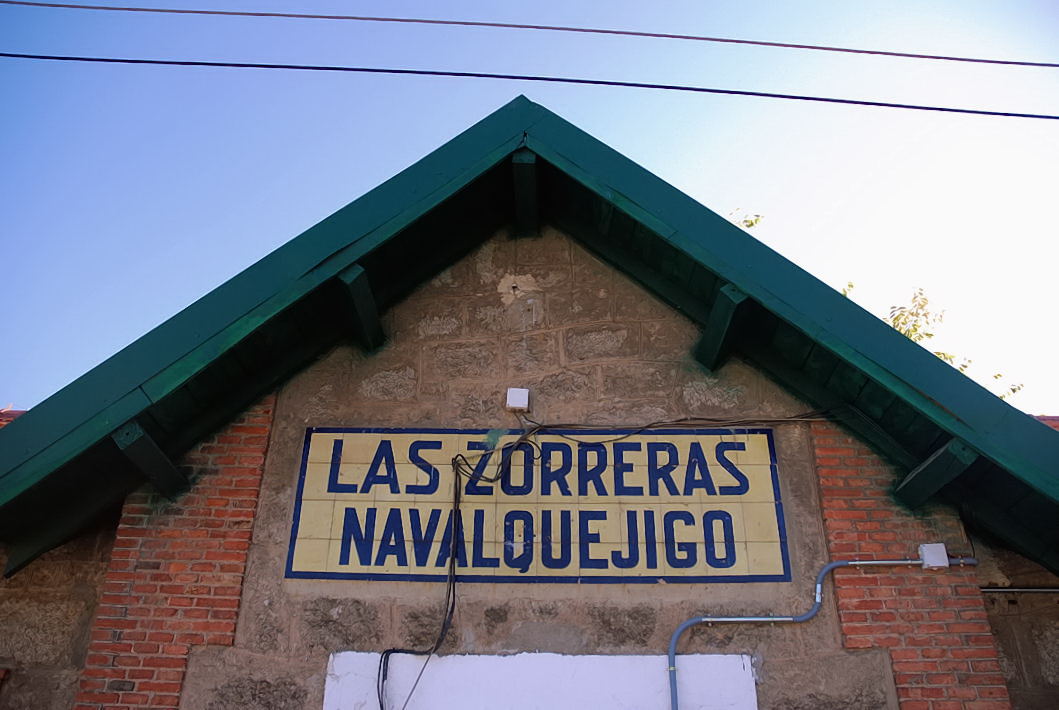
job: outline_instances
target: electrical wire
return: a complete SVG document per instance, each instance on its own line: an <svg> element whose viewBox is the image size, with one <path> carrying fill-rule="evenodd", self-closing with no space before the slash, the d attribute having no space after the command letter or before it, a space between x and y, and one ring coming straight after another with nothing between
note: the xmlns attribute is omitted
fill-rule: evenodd
<svg viewBox="0 0 1059 710"><path fill-rule="evenodd" d="M93 5L69 3L38 2L26 0L0 0L0 4L47 8L166 14L245 17L416 24L543 31L719 43L878 56L913 59L1046 68L1059 68L1059 63L1041 62L902 52L798 43L667 33L568 26L480 21L301 13L257 11L238 11L203 9L183 9Z"/></svg>
<svg viewBox="0 0 1059 710"><path fill-rule="evenodd" d="M461 477L453 475L453 500L451 516L451 531L446 580L446 591L443 605L444 613L437 637L430 648L420 650L404 648L390 648L381 653L377 675L377 696L380 710L385 710L385 686L388 675L390 657L397 653L426 656L424 661L400 709L406 709L430 661L442 645L450 630L457 602L456 587L457 541L462 538L461 493Z"/></svg>
<svg viewBox="0 0 1059 710"><path fill-rule="evenodd" d="M532 75L394 68L236 62L123 58L0 52L0 57L53 61L165 66L317 71L488 79L649 89L766 98L836 104L1012 118L1059 120L1059 115L984 110L814 96L641 82Z"/></svg>
<svg viewBox="0 0 1059 710"><path fill-rule="evenodd" d="M528 444L534 448L534 460L540 459L541 448L533 438L542 433L551 434L578 443L602 444L619 441L651 429L668 428L734 427L754 425L795 423L827 420L832 410L816 410L786 417L738 418L713 418L689 417L670 420L661 420L638 426L618 426L618 430L627 430L624 434L607 439L587 441L558 430L598 430L598 426L579 424L542 424L516 412L522 430L516 440L508 444L497 444L469 458L463 454L457 454L451 461L453 472L453 501L451 517L452 524L446 581L445 612L435 643L428 649L390 648L381 653L377 675L377 695L380 710L385 710L385 685L388 678L389 661L391 656L398 653L427 656L424 661L400 709L406 709L430 661L440 648L451 627L457 600L457 540L461 538L462 521L461 510L463 479L496 482L510 474L510 457L519 447ZM501 455L496 459L494 474L475 473L472 462L494 455L499 450Z"/></svg>
<svg viewBox="0 0 1059 710"><path fill-rule="evenodd" d="M717 418L697 417L687 417L668 420L660 420L642 425L612 427L626 432L610 438L586 440L565 432L581 430L588 432L600 429L597 425L551 423L544 425L518 412L516 416L524 428L515 441L499 446L500 456L494 459L493 474L487 474L482 466L479 471L472 463L497 453L497 446L473 455L457 454L452 461L453 470L457 475L476 481L496 482L509 473L511 455L521 447L530 446L532 460L541 459L541 447L533 438L543 433L559 437L575 443L596 445L618 442L645 431L664 428L693 429L705 427L742 427L769 424L782 424L817 421L827 421L837 409L810 411L795 415L782 417Z"/></svg>

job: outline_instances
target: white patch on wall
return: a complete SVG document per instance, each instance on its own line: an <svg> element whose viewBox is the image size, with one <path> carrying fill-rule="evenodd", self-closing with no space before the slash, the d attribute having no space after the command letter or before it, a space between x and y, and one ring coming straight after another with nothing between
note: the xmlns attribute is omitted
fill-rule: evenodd
<svg viewBox="0 0 1059 710"><path fill-rule="evenodd" d="M559 710L591 708L669 709L667 662L664 656L565 655L546 653L525 653L514 655L450 655L431 658L407 709L510 710ZM678 686L681 710L757 710L757 699L751 660L747 655L680 655L678 662ZM329 658L323 710L378 710L376 687L379 653L339 652ZM387 708L401 708L423 664L424 657L399 654L391 656L385 697Z"/></svg>

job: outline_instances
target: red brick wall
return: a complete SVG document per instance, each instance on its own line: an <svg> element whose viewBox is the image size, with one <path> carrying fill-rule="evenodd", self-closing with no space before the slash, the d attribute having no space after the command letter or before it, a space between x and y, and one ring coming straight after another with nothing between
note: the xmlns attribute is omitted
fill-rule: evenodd
<svg viewBox="0 0 1059 710"><path fill-rule="evenodd" d="M1059 430L1059 416L1045 415L1035 417L1040 421L1051 428Z"/></svg>
<svg viewBox="0 0 1059 710"><path fill-rule="evenodd" d="M1011 707L974 567L952 568L943 572L925 571L916 566L835 570L835 586L844 645L848 648L888 648L902 710L999 710ZM890 493L898 474L861 443L835 425L814 422L812 432L829 548L832 559L918 558L918 544L945 541L952 556L967 556L971 552L955 512L939 507L917 516L897 504Z"/></svg>
<svg viewBox="0 0 1059 710"><path fill-rule="evenodd" d="M92 628L88 651L74 710L105 708L177 708L190 649L203 645L232 645L275 400L270 395L188 453L182 462L193 478L193 488L171 503L145 487L126 499Z"/></svg>
<svg viewBox="0 0 1059 710"><path fill-rule="evenodd" d="M0 412L0 428L2 428L25 412L21 410L4 410Z"/></svg>

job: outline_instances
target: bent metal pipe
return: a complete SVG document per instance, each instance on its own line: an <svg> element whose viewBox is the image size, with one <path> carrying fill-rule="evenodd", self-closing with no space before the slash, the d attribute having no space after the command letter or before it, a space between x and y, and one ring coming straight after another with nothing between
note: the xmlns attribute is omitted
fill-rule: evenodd
<svg viewBox="0 0 1059 710"><path fill-rule="evenodd" d="M676 647L680 637L690 627L704 623L800 623L808 621L817 615L822 605L823 581L830 572L841 567L922 565L923 559L895 559L893 560L842 560L829 562L821 569L816 578L814 600L809 610L802 614L794 616L739 616L717 617L705 616L693 617L680 624L671 636L668 652L668 671L671 705L671 710L679 710L676 671ZM971 557L949 558L949 566L978 565L978 559Z"/></svg>

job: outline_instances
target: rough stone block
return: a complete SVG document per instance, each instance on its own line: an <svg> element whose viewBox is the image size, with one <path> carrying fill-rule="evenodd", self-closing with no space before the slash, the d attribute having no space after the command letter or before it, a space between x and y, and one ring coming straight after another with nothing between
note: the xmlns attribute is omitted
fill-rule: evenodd
<svg viewBox="0 0 1059 710"><path fill-rule="evenodd" d="M562 291L548 294L546 300L547 317L549 325L559 326L610 320L612 315L611 292L608 288L601 286L590 288L575 287L569 291Z"/></svg>
<svg viewBox="0 0 1059 710"><path fill-rule="evenodd" d="M797 657L774 659L765 656L757 670L759 686L759 703L761 707L788 708L792 710L896 710L899 705L887 653L881 649L869 652L837 654L815 658L814 666L830 668L829 673L807 673L805 667L805 659Z"/></svg>
<svg viewBox="0 0 1059 710"><path fill-rule="evenodd" d="M630 283L623 288L612 289L613 314L616 320L646 320L673 319L679 316L672 308L645 290L634 284Z"/></svg>
<svg viewBox="0 0 1059 710"><path fill-rule="evenodd" d="M515 241L508 238L506 234L502 232L483 244L470 258L471 277L478 293L490 293L495 291L497 285L505 273L511 273L514 268Z"/></svg>
<svg viewBox="0 0 1059 710"><path fill-rule="evenodd" d="M743 404L745 396L745 388L739 385L723 381L722 379L703 375L700 379L695 380L685 383L681 389L681 398L689 414L693 416L711 416L719 412L724 412L737 408Z"/></svg>
<svg viewBox="0 0 1059 710"><path fill-rule="evenodd" d="M670 421L679 418L679 413L668 400L656 400L629 402L621 400L613 400L609 402L601 402L588 412L585 418L586 423L594 425L605 425L638 427L657 422Z"/></svg>
<svg viewBox="0 0 1059 710"><path fill-rule="evenodd" d="M551 291L569 288L571 284L572 271L570 265L548 263L546 264L520 265L501 276L497 283L497 290L500 294L537 291Z"/></svg>
<svg viewBox="0 0 1059 710"><path fill-rule="evenodd" d="M179 706L185 710L248 710L258 708L273 710L299 710L322 707L327 655L316 655L303 658L264 654L235 648L199 647L191 651Z"/></svg>
<svg viewBox="0 0 1059 710"><path fill-rule="evenodd" d="M410 301L402 308L396 310L394 322L395 330L392 337L401 342L412 341L439 340L458 337L463 334L465 317L464 308L464 299L432 298Z"/></svg>
<svg viewBox="0 0 1059 710"><path fill-rule="evenodd" d="M219 686L206 706L206 710L244 710L248 708L268 708L272 710L300 710L305 707L308 693L306 689L290 678L260 679L246 677L232 679Z"/></svg>
<svg viewBox="0 0 1059 710"><path fill-rule="evenodd" d="M407 401L415 398L417 390L417 372L412 366L405 364L378 371L366 377L360 382L357 392L364 399L384 401Z"/></svg>
<svg viewBox="0 0 1059 710"><path fill-rule="evenodd" d="M564 330L564 346L567 359L571 362L626 358L635 357L639 352L639 325L631 323L576 326Z"/></svg>
<svg viewBox="0 0 1059 710"><path fill-rule="evenodd" d="M446 413L443 422L447 425L456 425L466 427L494 427L501 421L509 421L509 416L504 407L505 391L501 386L490 383L464 382L441 383L444 393L438 397L438 409Z"/></svg>
<svg viewBox="0 0 1059 710"><path fill-rule="evenodd" d="M540 236L515 239L516 261L518 265L539 265L562 264L570 263L570 240L564 235L553 228L545 227L541 232Z"/></svg>
<svg viewBox="0 0 1059 710"><path fill-rule="evenodd" d="M471 264L465 260L461 260L440 272L417 292L416 296L421 292L433 295L440 293L448 295L468 295L475 292L476 285L472 273Z"/></svg>
<svg viewBox="0 0 1059 710"><path fill-rule="evenodd" d="M592 622L590 627L596 636L599 648L620 648L629 646L644 647L655 632L658 619L657 607L647 604L639 604L630 606L603 604L594 604L587 607L587 613Z"/></svg>
<svg viewBox="0 0 1059 710"><path fill-rule="evenodd" d="M495 339L479 339L464 341L443 343L425 347L423 353L424 370L425 376L432 380L471 379L494 379L500 371L499 345Z"/></svg>
<svg viewBox="0 0 1059 710"><path fill-rule="evenodd" d="M444 615L444 607L440 604L405 607L401 610L399 636L402 644L414 649L428 649L434 644L440 631ZM460 647L458 637L451 626L442 644L441 650L451 652Z"/></svg>
<svg viewBox="0 0 1059 710"><path fill-rule="evenodd" d="M614 289L616 279L628 279L581 246L574 244L571 249L571 258L573 277L574 282L580 287L589 288L599 288Z"/></svg>
<svg viewBox="0 0 1059 710"><path fill-rule="evenodd" d="M530 385L532 402L535 409L539 406L546 406L554 402L571 402L586 399L595 399L596 383L594 372L591 368L573 368L545 375L533 381Z"/></svg>
<svg viewBox="0 0 1059 710"><path fill-rule="evenodd" d="M369 650L376 646L382 635L382 629L379 612L376 606L357 599L341 599L322 597L306 601L301 608L299 632L304 642L311 647L329 652L340 650Z"/></svg>
<svg viewBox="0 0 1059 710"><path fill-rule="evenodd" d="M601 365L602 385L602 395L628 399L655 398L668 395L676 382L677 365L669 363L641 362L622 362Z"/></svg>
<svg viewBox="0 0 1059 710"><path fill-rule="evenodd" d="M77 686L79 671L73 669L67 670L60 670L50 667L42 668L18 668L4 681L2 693L0 693L0 710L68 710L72 707Z"/></svg>
<svg viewBox="0 0 1059 710"><path fill-rule="evenodd" d="M543 294L538 291L518 291L512 298L502 299L496 294L476 297L468 304L468 335L476 336L533 330L541 327L545 320L545 299Z"/></svg>
<svg viewBox="0 0 1059 710"><path fill-rule="evenodd" d="M37 594L35 598L7 597L0 606L0 658L6 657L18 660L20 664L37 664L60 665L69 660L78 635L75 631L87 623L91 611L87 602L68 598L57 597L54 593L49 595Z"/></svg>
<svg viewBox="0 0 1059 710"><path fill-rule="evenodd" d="M647 321L642 323L643 350L642 355L643 359L652 360L666 360L675 361L689 359L691 350L699 336L698 328L691 322L684 319L670 319L657 321Z"/></svg>
<svg viewBox="0 0 1059 710"><path fill-rule="evenodd" d="M553 370L559 367L560 362L558 338L555 332L543 332L509 337L504 339L504 348L508 373L521 374Z"/></svg>
<svg viewBox="0 0 1059 710"><path fill-rule="evenodd" d="M1059 686L1059 621L1053 620L1042 621L1034 626L1033 638L1039 659L1043 678L1050 686Z"/></svg>

